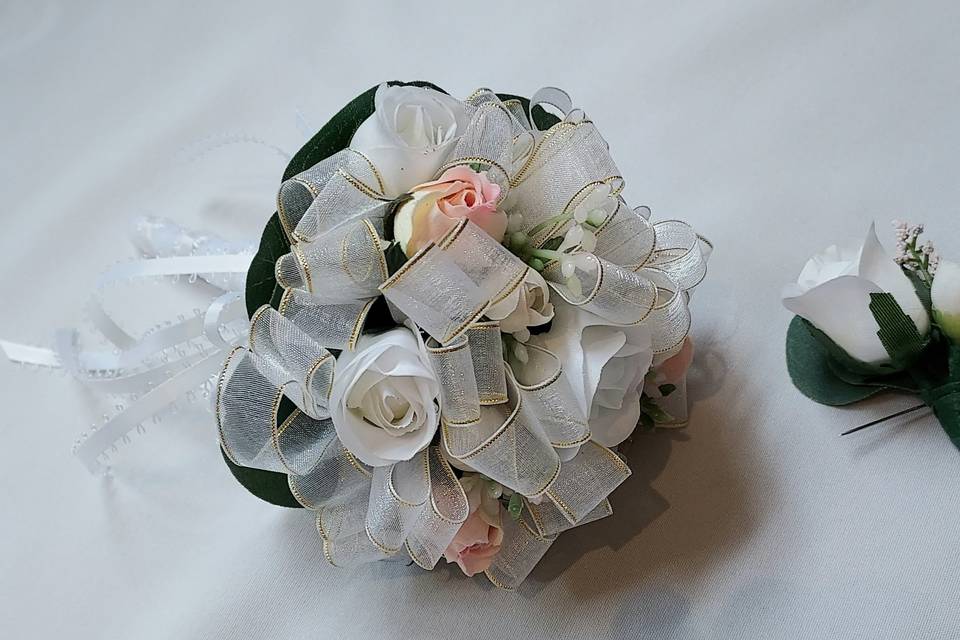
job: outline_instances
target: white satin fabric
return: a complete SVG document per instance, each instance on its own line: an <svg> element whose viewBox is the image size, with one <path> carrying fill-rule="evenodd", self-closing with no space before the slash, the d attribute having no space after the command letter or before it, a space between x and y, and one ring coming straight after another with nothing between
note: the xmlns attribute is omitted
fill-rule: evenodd
<svg viewBox="0 0 960 640"><path fill-rule="evenodd" d="M394 562L344 570L325 565L318 540L302 534L312 515L260 504L237 486L219 457L207 412L192 404L120 446L110 479L93 479L69 452L75 433L108 412L71 380L0 363L3 451L0 469L0 627L11 637L70 638L544 637L599 638L950 638L956 635L960 594L960 457L933 418L922 415L841 439L838 432L911 405L911 398L885 397L839 411L803 399L787 380L782 341L789 318L778 292L815 252L841 238L858 237L875 218L882 240L892 247L888 218L923 220L945 257L960 258L956 156L960 141L957 26L960 10L951 3L845 2L621 3L414 5L212 3L191 7L126 3L7 0L0 7L0 126L4 233L0 235L0 297L11 311L0 328L2 338L47 345L55 328L82 324L81 310L98 273L118 258L131 257L126 225L137 214L156 214L239 241L258 233L270 212L285 158L351 97L385 79L427 79L460 96L483 84L522 95L546 84L562 84L599 124L628 183L628 201L651 205L656 219L683 218L716 243L708 278L692 299L698 356L690 376L691 424L687 430L641 436L628 453L634 475L611 496L615 515L566 533L551 549L518 593L502 593L450 566L430 572ZM154 324L156 304L188 315L210 292L156 285L137 291L116 290L103 301L134 334Z"/></svg>

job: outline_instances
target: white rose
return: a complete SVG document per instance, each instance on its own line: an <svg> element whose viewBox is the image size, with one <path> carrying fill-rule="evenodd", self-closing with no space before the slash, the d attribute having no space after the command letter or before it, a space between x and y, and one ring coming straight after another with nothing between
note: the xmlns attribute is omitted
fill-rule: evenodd
<svg viewBox="0 0 960 640"><path fill-rule="evenodd" d="M490 307L486 312L488 318L499 321L502 332L513 334L519 340L525 342L530 336L528 327L544 325L554 317L554 307L550 302L548 285L542 275L533 269L528 269L523 282L506 297Z"/></svg>
<svg viewBox="0 0 960 640"><path fill-rule="evenodd" d="M593 314L558 299L550 331L535 338L557 355L563 364L563 370L572 388L573 396L588 419L593 441L612 448L624 440L635 430L640 416L640 399L644 378L652 362L653 354L649 330L641 326L616 326Z"/></svg>
<svg viewBox="0 0 960 640"><path fill-rule="evenodd" d="M869 307L871 293L887 292L892 294L905 313L913 320L922 336L930 330L930 319L908 278L883 248L878 239L872 224L860 249L830 247L807 262L800 275L797 284L784 287L783 302L787 309L804 318L826 334L852 357L865 363L874 364L888 363L890 359L877 334L879 327Z"/></svg>
<svg viewBox="0 0 960 640"><path fill-rule="evenodd" d="M338 436L345 447L364 463L371 466L383 466L410 459L431 442L439 423L438 401L439 385L428 361L421 341L408 328L399 328L377 335L361 336L355 351L344 351L337 360L334 382L331 393L331 416Z"/></svg>
<svg viewBox="0 0 960 640"><path fill-rule="evenodd" d="M349 147L368 157L377 168L384 183L385 195L392 198L401 195L414 186L432 179L469 122L466 106L455 98L431 89L412 86L389 86L383 83L375 93L375 113L361 124L353 136Z"/></svg>
<svg viewBox="0 0 960 640"><path fill-rule="evenodd" d="M960 342L960 265L942 260L936 270L931 292L934 311L939 325L945 334L955 342Z"/></svg>

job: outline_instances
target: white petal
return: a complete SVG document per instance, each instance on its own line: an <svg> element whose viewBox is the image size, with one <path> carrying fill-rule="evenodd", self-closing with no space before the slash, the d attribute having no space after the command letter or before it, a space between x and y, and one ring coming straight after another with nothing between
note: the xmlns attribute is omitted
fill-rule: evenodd
<svg viewBox="0 0 960 640"><path fill-rule="evenodd" d="M589 425L593 441L608 447L613 447L624 441L634 430L639 422L640 414L640 405L639 394L635 394L630 398L624 400L623 407L617 410L606 410L602 409L590 418Z"/></svg>
<svg viewBox="0 0 960 640"><path fill-rule="evenodd" d="M438 418L434 401L439 393L439 386L424 358L421 344L409 329L400 328L374 336L363 336L354 352L344 351L338 359L331 397L331 416L339 438L346 448L369 466L382 466L411 458L431 441L437 428ZM371 423L391 424L382 402L386 394L401 397L410 404L410 420L386 429ZM406 428L407 433L398 433Z"/></svg>
<svg viewBox="0 0 960 640"><path fill-rule="evenodd" d="M813 288L830 280L846 275L857 275L860 250L857 246L842 246L832 245L810 259L803 268L798 278L793 295L800 295Z"/></svg>
<svg viewBox="0 0 960 640"><path fill-rule="evenodd" d="M888 362L889 356L876 334L879 328L869 308L871 293L882 291L877 285L865 279L853 276L845 276L828 281L808 291L801 296L784 298L783 302L787 309L811 322L854 358L867 363L876 364Z"/></svg>
<svg viewBox="0 0 960 640"><path fill-rule="evenodd" d="M452 97L432 90L415 87L390 87L381 84L376 93L374 114L360 125L351 140L350 147L366 155L377 168L383 179L386 197L396 197L416 186L433 178L469 121L465 105Z"/></svg>
<svg viewBox="0 0 960 640"><path fill-rule="evenodd" d="M885 251L876 234L875 225L871 223L861 252L859 264L859 276L876 284L881 290L891 293L906 314L912 318L921 334L926 334L930 327L930 320L912 284L901 268Z"/></svg>
<svg viewBox="0 0 960 640"><path fill-rule="evenodd" d="M602 372L603 365L622 347L626 340L625 334L617 328L604 326L602 319L562 301L558 301L550 331L538 337L546 348L554 352L561 360L564 373L570 383L574 398L585 416L589 416L591 404Z"/></svg>

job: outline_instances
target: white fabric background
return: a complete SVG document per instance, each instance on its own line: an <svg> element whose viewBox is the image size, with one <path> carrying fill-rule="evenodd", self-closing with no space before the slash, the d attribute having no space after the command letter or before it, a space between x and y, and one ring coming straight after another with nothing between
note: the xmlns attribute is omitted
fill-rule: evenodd
<svg viewBox="0 0 960 640"><path fill-rule="evenodd" d="M154 212L237 239L255 236L270 213L283 158L262 145L234 144L199 153L237 135L256 137L290 153L348 99L383 79L428 79L463 97L479 85L528 95L544 84L562 85L600 126L627 181L629 202L650 205L657 217L684 217L717 244L708 278L694 297L697 360L691 377L692 425L684 432L642 436L629 454L634 476L614 496L615 517L564 534L518 593L504 593L444 566L431 573L392 562L343 571L325 565L308 515L259 503L235 484L218 456L210 415L197 406L149 429L117 454L112 479L93 478L69 454L75 435L103 412L96 399L70 380L1 363L0 626L6 637L67 638L560 637L595 638L960 638L960 457L932 417L922 416L840 440L838 432L912 403L894 396L837 411L804 400L787 380L782 346L789 315L779 305L779 287L794 278L808 255L837 240L860 237L874 219L891 245L888 221L896 216L925 222L944 252L959 260L957 152L960 147L960 10L954 2L766 1L715 2L303 3L129 3L1 0L0 5L0 216L0 292L3 338L44 343L59 326L76 326L96 274L114 260L133 255L125 230L132 216ZM177 313L151 295L128 311L131 330Z"/></svg>

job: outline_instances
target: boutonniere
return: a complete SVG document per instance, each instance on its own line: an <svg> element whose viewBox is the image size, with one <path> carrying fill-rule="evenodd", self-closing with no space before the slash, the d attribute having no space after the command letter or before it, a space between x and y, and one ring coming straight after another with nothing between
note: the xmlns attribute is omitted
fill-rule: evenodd
<svg viewBox="0 0 960 640"><path fill-rule="evenodd" d="M960 446L960 265L940 259L931 242L920 243L923 226L896 222L897 254L891 258L879 241L872 225L860 248L832 246L810 259L802 270L796 284L788 285L783 292L783 304L796 315L787 332L786 352L788 371L795 386L806 396L823 404L837 406L854 403L888 390L916 394L923 403L845 432L850 433L900 415L929 407L956 446Z"/></svg>

